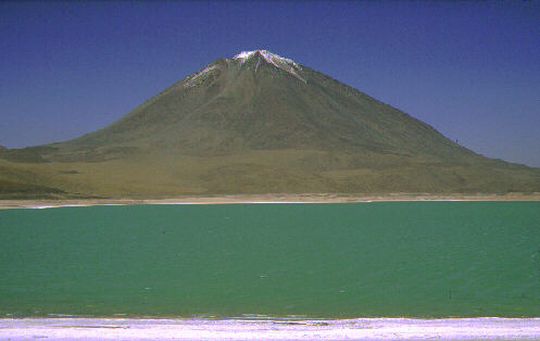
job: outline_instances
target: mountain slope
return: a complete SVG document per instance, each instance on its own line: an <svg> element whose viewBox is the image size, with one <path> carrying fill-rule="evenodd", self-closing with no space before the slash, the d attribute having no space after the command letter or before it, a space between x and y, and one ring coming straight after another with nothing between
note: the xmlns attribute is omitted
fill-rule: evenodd
<svg viewBox="0 0 540 341"><path fill-rule="evenodd" d="M45 186L80 195L171 195L201 193L336 192L483 192L540 191L540 170L485 158L451 141L428 125L406 114L310 68L266 51L242 52L232 59L220 59L155 96L113 125L71 141L26 149L0 151L0 155L10 167L17 166L37 175L34 185Z"/></svg>
<svg viewBox="0 0 540 341"><path fill-rule="evenodd" d="M137 146L139 141L144 141L149 149L168 147L196 154L203 152L213 153L228 152L240 149L271 149L296 148L324 150L347 150L356 151L369 150L386 152L423 153L448 157L454 153L469 154L466 150L452 143L427 125L409 116L313 70L294 63L289 66L295 73L288 72L268 62L261 52L257 51L246 59L219 60L198 73L175 85L143 105L112 126L68 144L85 148L103 145Z"/></svg>

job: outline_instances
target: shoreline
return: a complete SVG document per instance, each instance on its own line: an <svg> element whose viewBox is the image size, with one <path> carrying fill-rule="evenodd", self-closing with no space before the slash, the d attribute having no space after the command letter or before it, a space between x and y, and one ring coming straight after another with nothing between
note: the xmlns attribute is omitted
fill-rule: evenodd
<svg viewBox="0 0 540 341"><path fill-rule="evenodd" d="M524 194L520 193L504 194L423 194L397 194L365 195L327 194L269 194L247 195L193 196L183 196L167 198L150 198L146 199L132 198L88 199L0 199L0 209L15 209L19 208L32 209L40 209L70 207L106 206L151 205L209 205L232 204L316 204L349 203L390 202L435 201L459 201L482 202L505 201L540 201L540 193Z"/></svg>
<svg viewBox="0 0 540 341"><path fill-rule="evenodd" d="M523 340L540 340L540 318L504 318L482 317L474 318L422 319L402 318L366 318L335 320L270 320L222 319L218 320L204 319L157 319L87 318L48 318L0 319L0 339L23 340L42 338L73 340L81 339L88 340L191 340L195 339L216 340L340 340L344 339L381 340L413 340L424 339L455 340L498 340L502 339Z"/></svg>

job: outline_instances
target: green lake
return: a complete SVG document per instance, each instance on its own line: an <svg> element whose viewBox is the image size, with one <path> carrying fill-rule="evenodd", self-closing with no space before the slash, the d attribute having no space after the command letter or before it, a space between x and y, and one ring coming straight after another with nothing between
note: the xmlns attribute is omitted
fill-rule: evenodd
<svg viewBox="0 0 540 341"><path fill-rule="evenodd" d="M164 205L65 208L37 210L22 209L0 211L0 316L51 316L62 315L115 316L248 317L253 315L322 317L329 318L393 316L427 317L460 316L540 316L540 202L403 202L397 203L321 204Z"/></svg>

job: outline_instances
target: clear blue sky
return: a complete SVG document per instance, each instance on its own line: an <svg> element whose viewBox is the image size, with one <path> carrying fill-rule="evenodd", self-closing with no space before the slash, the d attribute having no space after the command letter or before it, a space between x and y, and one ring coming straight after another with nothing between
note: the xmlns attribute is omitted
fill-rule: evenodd
<svg viewBox="0 0 540 341"><path fill-rule="evenodd" d="M325 73L400 109L430 124L450 138L484 155L540 167L540 1L441 2L437 1L389 2L241 2L55 2L0 2L0 145L19 147L69 139L111 123L168 86L221 57L230 57L242 50L267 49Z"/></svg>

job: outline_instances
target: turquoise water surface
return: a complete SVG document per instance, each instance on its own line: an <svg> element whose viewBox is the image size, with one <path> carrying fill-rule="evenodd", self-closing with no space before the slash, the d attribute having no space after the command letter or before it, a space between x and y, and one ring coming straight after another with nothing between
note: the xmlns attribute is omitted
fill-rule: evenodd
<svg viewBox="0 0 540 341"><path fill-rule="evenodd" d="M34 210L21 209L0 211L0 316L51 316L55 314L105 316L202 316L235 317L256 314L284 317L295 315L332 318L384 316L438 317L447 316L540 316L540 202L408 202L403 203L210 205L93 207Z"/></svg>

